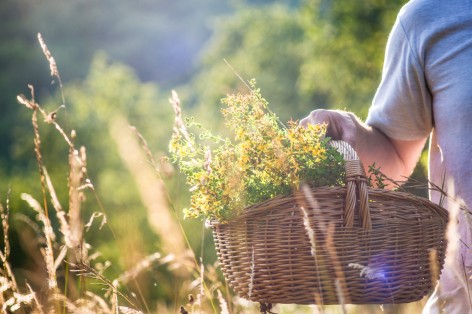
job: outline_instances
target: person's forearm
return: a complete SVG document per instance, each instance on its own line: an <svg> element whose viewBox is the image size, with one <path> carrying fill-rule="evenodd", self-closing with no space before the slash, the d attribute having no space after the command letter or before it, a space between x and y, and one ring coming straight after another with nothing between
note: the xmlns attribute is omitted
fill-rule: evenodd
<svg viewBox="0 0 472 314"><path fill-rule="evenodd" d="M363 123L359 122L360 125L356 128L356 139L354 148L358 154L368 174L368 168L375 163L375 167L380 169L383 174L395 181L405 181L412 173L418 161L420 155L425 143L426 139L411 141L403 141L392 139L387 136L375 127L371 127Z"/></svg>
<svg viewBox="0 0 472 314"><path fill-rule="evenodd" d="M408 176L409 174L404 162L397 152L390 139L377 129L363 124L357 128L356 140L354 148L362 162L367 173L370 166L372 166L375 162L375 167L380 168L382 173L394 180L401 180L404 176Z"/></svg>
<svg viewBox="0 0 472 314"><path fill-rule="evenodd" d="M380 171L390 178L396 181L404 181L413 171L425 144L426 138L417 140L407 141L401 141L390 138L374 127L369 126L362 122L352 113L339 110L325 110L319 109L311 112L310 115L300 121L301 126L311 123L327 123L328 126L326 135L334 140L342 140L348 143L356 150L368 174L369 167L375 163L376 167L380 167Z"/></svg>

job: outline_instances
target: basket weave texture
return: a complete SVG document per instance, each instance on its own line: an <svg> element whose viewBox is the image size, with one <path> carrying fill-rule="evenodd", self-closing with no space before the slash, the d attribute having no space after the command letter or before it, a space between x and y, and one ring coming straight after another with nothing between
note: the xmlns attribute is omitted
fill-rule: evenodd
<svg viewBox="0 0 472 314"><path fill-rule="evenodd" d="M403 192L369 188L361 163L350 146L342 142L333 142L333 146L343 153L346 161L346 187L323 187L301 190L290 195L277 197L245 209L243 214L226 223L210 222L220 266L227 281L240 297L257 302L272 303L316 304L382 304L405 303L419 300L429 293L443 265L446 243L444 236L448 218L446 210L428 200Z"/></svg>

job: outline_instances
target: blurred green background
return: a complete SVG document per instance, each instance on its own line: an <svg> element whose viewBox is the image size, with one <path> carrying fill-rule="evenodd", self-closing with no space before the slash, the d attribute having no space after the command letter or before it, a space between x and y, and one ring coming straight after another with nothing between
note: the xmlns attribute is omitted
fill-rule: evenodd
<svg viewBox="0 0 472 314"><path fill-rule="evenodd" d="M283 1L251 0L178 0L74 0L1 0L0 5L0 198L4 204L10 187L12 265L27 279L26 270L36 267L24 243L25 222L21 215L34 216L19 195L25 191L40 200L41 189L34 151L30 112L16 102L16 95L23 93L30 98L29 84L34 86L35 100L51 112L62 104L59 82L52 76L37 39L37 33L41 33L57 63L64 87L65 107L58 110L57 122L69 133L73 128L77 133L76 146L86 146L88 174L95 187L95 193L86 192L87 199L82 208L82 218L85 224L94 212L106 212L108 225L100 229L96 222L84 237L102 256L97 260L111 262L104 275L114 278L152 252L168 253L169 239L185 242L183 234L166 233L158 214L153 214L136 176L139 171L126 163L126 144L120 143L120 131L129 124L138 127L156 160L165 155L174 119L168 99L173 88L180 95L185 116L192 116L213 130L223 130L220 112L220 99L229 93L245 90L239 76L247 80L255 78L264 96L283 121L300 119L316 108L348 109L364 119L380 79L384 52L389 31L404 0L289 0ZM160 306L177 307L185 302L189 288L182 288L186 279L168 267L157 266L128 287L130 293L141 290L137 303L141 310L157 311ZM197 257L205 264L212 265L216 258L210 232L203 227L203 222L183 220L180 214L188 202L188 187L176 173L164 175L171 202L170 216L181 223L189 242ZM68 146L54 128L40 122L43 158L61 201L67 205ZM418 167L416 177L424 178L424 167ZM154 170L141 159L150 174Z"/></svg>

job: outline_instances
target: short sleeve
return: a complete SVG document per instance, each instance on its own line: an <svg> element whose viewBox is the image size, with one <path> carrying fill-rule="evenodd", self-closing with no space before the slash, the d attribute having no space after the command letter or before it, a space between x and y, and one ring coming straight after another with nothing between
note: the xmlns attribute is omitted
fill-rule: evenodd
<svg viewBox="0 0 472 314"><path fill-rule="evenodd" d="M412 48L411 41L416 40L414 35L409 38L401 19L401 11L390 34L387 45L381 82L377 90L367 118L366 123L379 129L389 137L400 140L415 140L427 137L431 131L433 126L431 95L426 82L424 70L421 60L422 53ZM422 46L415 42L415 47Z"/></svg>

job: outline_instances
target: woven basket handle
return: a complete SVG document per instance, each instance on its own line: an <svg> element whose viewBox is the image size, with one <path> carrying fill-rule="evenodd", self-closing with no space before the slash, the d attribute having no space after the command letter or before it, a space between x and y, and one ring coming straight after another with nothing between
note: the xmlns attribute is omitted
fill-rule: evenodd
<svg viewBox="0 0 472 314"><path fill-rule="evenodd" d="M353 227L354 223L354 213L357 201L357 193L359 196L359 214L362 221L362 226L366 231L370 231L372 228L369 205L367 178L362 164L357 154L349 144L343 141L330 141L329 144L342 154L345 160L346 176L345 180L346 182L346 197L344 217L344 223L345 227ZM356 191L357 187L358 194Z"/></svg>

